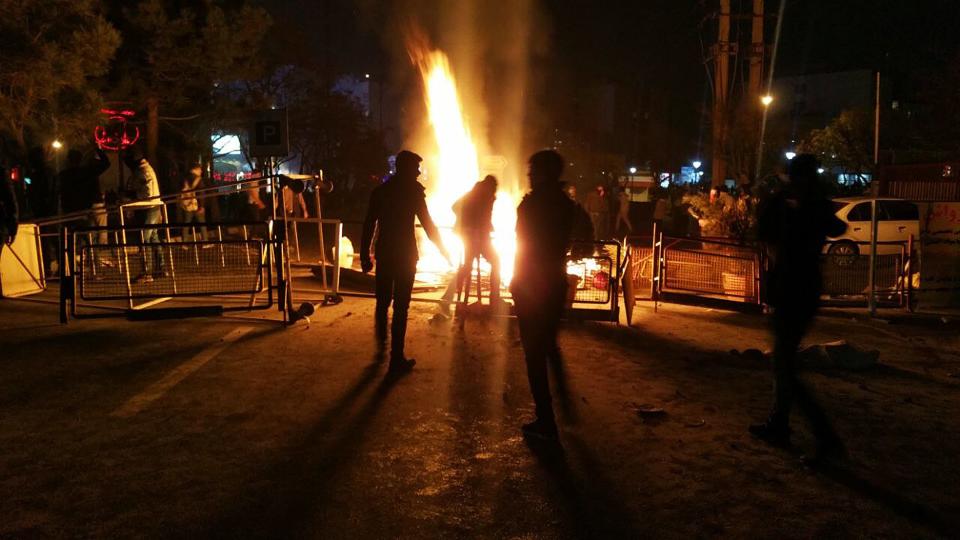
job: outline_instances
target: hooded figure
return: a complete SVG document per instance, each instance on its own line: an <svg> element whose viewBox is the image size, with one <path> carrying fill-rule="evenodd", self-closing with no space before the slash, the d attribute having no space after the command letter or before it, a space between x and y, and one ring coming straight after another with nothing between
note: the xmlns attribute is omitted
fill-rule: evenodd
<svg viewBox="0 0 960 540"><path fill-rule="evenodd" d="M123 158L124 163L132 172L128 185L134 193L137 200L136 208L138 224L143 225L143 238L144 244L159 244L160 240L157 226L162 219L159 185L155 171L147 160L135 151L128 151ZM141 252L143 270L133 281L138 284L150 283L156 278L168 277L164 269L162 250L155 246L144 246ZM148 255L148 251L152 252L152 256Z"/></svg>

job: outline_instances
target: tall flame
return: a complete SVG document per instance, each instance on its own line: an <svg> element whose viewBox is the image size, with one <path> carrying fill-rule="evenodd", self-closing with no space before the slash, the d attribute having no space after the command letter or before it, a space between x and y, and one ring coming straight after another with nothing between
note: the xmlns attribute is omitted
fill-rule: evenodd
<svg viewBox="0 0 960 540"><path fill-rule="evenodd" d="M437 176L429 197L432 215L440 224L452 227L455 217L451 207L456 200L469 190L479 178L480 170L476 146L473 141L461 108L457 89L446 55L438 50L427 53L419 64L425 87L430 122L434 132L438 151L435 162L436 170L432 172Z"/></svg>
<svg viewBox="0 0 960 540"><path fill-rule="evenodd" d="M464 114L456 82L448 58L442 51L432 50L422 44L410 46L411 58L419 69L425 88L424 97L436 145L436 155L427 155L427 171L428 183L427 202L432 216L440 228L444 243L457 263L463 255L462 241L451 231L456 219L451 206L480 180L481 170L477 147ZM493 244L501 259L501 274L504 285L511 280L515 247L514 223L517 193L502 190L498 193L493 214L494 236ZM421 260L418 266L422 279L429 280L428 274L442 273L448 268L439 253L431 244L421 243ZM484 263L482 269L489 272L489 267Z"/></svg>

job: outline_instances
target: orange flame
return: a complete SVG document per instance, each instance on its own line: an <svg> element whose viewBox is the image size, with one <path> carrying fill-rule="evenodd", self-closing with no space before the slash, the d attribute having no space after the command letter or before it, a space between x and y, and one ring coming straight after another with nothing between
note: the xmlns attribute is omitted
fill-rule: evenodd
<svg viewBox="0 0 960 540"><path fill-rule="evenodd" d="M415 35L408 39L410 58L419 69L424 85L424 97L436 145L436 155L426 155L428 184L427 201L431 214L439 227L445 244L457 262L461 259L463 251L462 241L451 231L456 218L451 206L480 180L481 170L477 146L463 111L462 102L449 60L442 51L431 49L420 35ZM516 198L513 193L502 191L498 195L493 214L494 246L500 256L502 281L507 285L512 277L515 238L514 231ZM420 279L430 281L429 274L446 273L446 263L432 244L421 243ZM490 271L485 263L481 270Z"/></svg>

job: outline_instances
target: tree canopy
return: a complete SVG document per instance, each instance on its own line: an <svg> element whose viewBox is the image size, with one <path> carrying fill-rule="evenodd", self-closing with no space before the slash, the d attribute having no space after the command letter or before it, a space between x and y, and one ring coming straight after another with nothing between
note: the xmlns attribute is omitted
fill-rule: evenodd
<svg viewBox="0 0 960 540"><path fill-rule="evenodd" d="M99 9L100 3L94 0L0 0L0 50L4 51L0 65L0 137L6 154L23 157L29 146L50 143L55 137L70 140L89 134L100 105L97 79L107 71L121 40L120 35L110 24Z"/></svg>

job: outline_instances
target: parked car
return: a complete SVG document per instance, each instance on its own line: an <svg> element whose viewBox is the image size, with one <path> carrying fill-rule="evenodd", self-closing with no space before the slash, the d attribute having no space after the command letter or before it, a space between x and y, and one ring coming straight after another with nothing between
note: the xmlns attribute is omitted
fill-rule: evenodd
<svg viewBox="0 0 960 540"><path fill-rule="evenodd" d="M835 255L847 255L870 254L870 246L872 229L871 210L871 197L853 197L833 199L836 216L848 224L848 230L842 235L835 238L829 238L825 247L826 252ZM878 198L877 202L878 214L878 242L907 242L912 234L915 240L919 238L919 211L916 204L906 200L890 198ZM878 246L878 255L900 253L900 245L885 244Z"/></svg>

